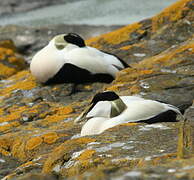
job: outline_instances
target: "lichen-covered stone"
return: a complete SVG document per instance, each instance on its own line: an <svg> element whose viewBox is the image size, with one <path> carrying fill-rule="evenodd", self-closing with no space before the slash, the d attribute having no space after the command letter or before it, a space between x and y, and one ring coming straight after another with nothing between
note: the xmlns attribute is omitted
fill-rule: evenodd
<svg viewBox="0 0 194 180"><path fill-rule="evenodd" d="M193 27L194 17L192 0L181 0L154 17L125 27L119 30L88 40L87 43L95 47L115 53L128 62L132 67L119 72L114 82L107 85L99 83L89 84L78 86L83 91L71 96L67 96L71 87L67 84L48 86L43 86L37 83L29 71L24 70L0 82L0 177L7 179L34 179L32 178L43 179L49 178L54 179L58 177L72 179L143 179L150 180L154 178L165 180L190 179L194 179L194 110L192 103L194 99L194 52ZM120 125L106 131L100 135L84 137L79 136L81 126L73 123L74 118L86 107L94 94L105 89L114 90L120 95L138 94L144 97L162 101L176 105L185 113L186 120L175 123L159 123L149 125L145 124L131 123Z"/></svg>
<svg viewBox="0 0 194 180"><path fill-rule="evenodd" d="M25 68L26 67L24 59L21 57L16 53L16 49L12 41L8 40L4 40L6 41L0 41L0 80L3 79L7 78L21 70Z"/></svg>
<svg viewBox="0 0 194 180"><path fill-rule="evenodd" d="M138 62L147 57L151 57L160 53L169 48L187 40L190 38L193 38L194 29L193 28L193 2L190 0L180 0L171 6L165 9L159 14L150 19L146 19L137 23L132 24L122 28L116 31L93 38L89 39L87 42L87 44L116 54L127 62L130 63L134 63Z"/></svg>

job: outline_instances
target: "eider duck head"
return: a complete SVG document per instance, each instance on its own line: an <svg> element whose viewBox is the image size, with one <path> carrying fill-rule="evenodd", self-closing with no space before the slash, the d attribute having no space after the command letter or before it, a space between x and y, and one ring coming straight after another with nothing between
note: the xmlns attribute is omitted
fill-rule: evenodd
<svg viewBox="0 0 194 180"><path fill-rule="evenodd" d="M77 46L81 48L81 47L85 47L86 46L83 38L75 33L69 33L67 34L61 34L54 37L51 41L51 43L54 43L54 45L58 50L62 50L63 49L69 44L71 44Z"/></svg>
<svg viewBox="0 0 194 180"><path fill-rule="evenodd" d="M93 97L93 98L90 104L81 114L81 115L76 118L74 122L78 123L79 122L85 122L89 120L90 118L97 117L111 118L120 115L127 107L126 105L115 92L111 91L104 91L106 92L98 93Z"/></svg>

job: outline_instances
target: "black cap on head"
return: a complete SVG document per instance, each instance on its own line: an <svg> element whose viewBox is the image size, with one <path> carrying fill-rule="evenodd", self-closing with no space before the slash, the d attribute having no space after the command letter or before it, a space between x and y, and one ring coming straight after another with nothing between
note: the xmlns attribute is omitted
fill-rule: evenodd
<svg viewBox="0 0 194 180"><path fill-rule="evenodd" d="M111 91L104 91L106 92L98 93L93 97L93 98L91 103L94 104L95 104L100 101L113 101L117 99L119 99L119 97L115 92Z"/></svg>
<svg viewBox="0 0 194 180"><path fill-rule="evenodd" d="M76 45L80 47L85 47L86 46L84 41L82 37L74 33L70 33L64 36L64 40L69 43Z"/></svg>
<svg viewBox="0 0 194 180"><path fill-rule="evenodd" d="M100 101L113 101L117 99L119 99L119 97L115 92L111 91L104 91L106 92L98 93L93 97L93 98L90 104L92 104L89 109L88 109L86 113L87 113Z"/></svg>

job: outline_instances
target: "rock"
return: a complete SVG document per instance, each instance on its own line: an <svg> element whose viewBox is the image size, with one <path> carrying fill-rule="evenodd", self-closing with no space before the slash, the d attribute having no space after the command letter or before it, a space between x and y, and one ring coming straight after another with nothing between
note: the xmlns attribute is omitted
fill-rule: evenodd
<svg viewBox="0 0 194 180"><path fill-rule="evenodd" d="M1 27L0 28L0 36L1 34L0 40L11 39L13 40L19 52L20 53L25 56L26 61L30 61L33 54L45 46L55 35L60 34L72 32L78 33L86 39L95 36L99 35L106 32L109 32L118 28L122 26L102 26L80 25L65 25L61 24L61 25L51 25L43 27L31 28L33 27L26 27L14 25L9 25Z"/></svg>
<svg viewBox="0 0 194 180"><path fill-rule="evenodd" d="M14 74L23 69L26 67L25 62L23 58L17 54L16 49L16 48L13 43L13 42L9 40L4 40L6 41L0 41L0 75L0 80L9 77Z"/></svg>
<svg viewBox="0 0 194 180"><path fill-rule="evenodd" d="M146 19L142 21L126 26L116 31L96 37L92 38L88 40L88 44L101 49L115 53L129 63L135 63L140 61L143 59L157 55L171 47L177 46L181 43L193 37L194 30L192 25L193 21L193 4L190 0L184 1L180 0L180 1L162 11L161 13L154 17L150 19Z"/></svg>
<svg viewBox="0 0 194 180"><path fill-rule="evenodd" d="M154 179L169 180L194 179L194 145L194 110L193 106L194 94L194 70L193 54L194 45L192 24L194 18L192 0L181 0L154 17L122 28L118 30L88 40L87 44L117 54L133 66L118 73L115 81L110 84L103 84L97 83L80 85L79 87L83 91L71 96L66 96L70 88L70 84L49 86L43 86L37 83L28 70L23 70L1 82L0 83L0 167L0 176L6 179L22 179L31 178L43 179L47 178L74 179L143 179L149 180ZM147 98L164 101L179 106L186 117L186 121L151 124L128 123L109 129L100 135L80 137L81 125L74 124L73 120L88 104L94 94L105 89L114 90L120 95L128 95L137 94ZM47 176L44 174L52 174Z"/></svg>

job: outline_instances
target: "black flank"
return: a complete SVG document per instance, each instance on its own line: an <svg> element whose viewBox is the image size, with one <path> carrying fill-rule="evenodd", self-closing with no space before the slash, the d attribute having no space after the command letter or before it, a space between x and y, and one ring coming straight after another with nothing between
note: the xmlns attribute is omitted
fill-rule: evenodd
<svg viewBox="0 0 194 180"><path fill-rule="evenodd" d="M138 121L138 124L140 121L140 123L144 122L143 123L151 124L153 123L164 122L176 122L177 113L171 110L168 110L168 111L161 113L156 116L149 119L145 120Z"/></svg>
<svg viewBox="0 0 194 180"><path fill-rule="evenodd" d="M47 85L52 84L69 83L79 84L83 83L94 82L100 82L109 83L113 81L114 79L111 75L107 74L93 74L88 71L88 70L80 68L72 64L68 63L65 63L62 68L58 71L56 75L48 80L45 84Z"/></svg>

